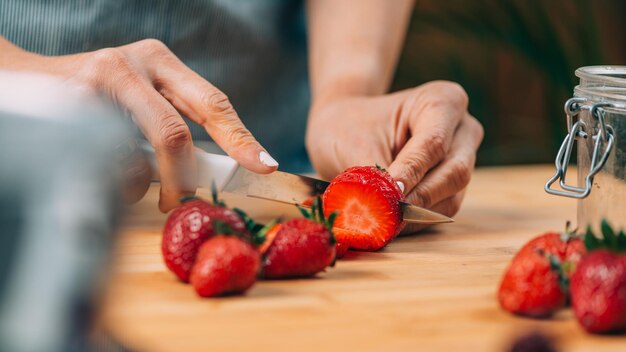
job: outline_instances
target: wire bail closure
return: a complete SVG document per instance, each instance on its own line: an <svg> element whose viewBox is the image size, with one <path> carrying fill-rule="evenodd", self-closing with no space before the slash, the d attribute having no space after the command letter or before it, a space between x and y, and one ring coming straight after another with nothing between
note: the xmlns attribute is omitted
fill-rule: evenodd
<svg viewBox="0 0 626 352"><path fill-rule="evenodd" d="M605 107L614 107L614 104L602 103L594 104L589 107L590 114L598 121L597 125L591 131L594 142L589 173L585 176L584 187L577 187L566 184L567 167L569 163L576 138L581 138L586 139L589 135L585 130L587 126L582 120L578 119L574 122L582 109L587 107L583 105L587 100L580 98L571 98L565 104L564 108L566 115L568 133L565 137L558 151L555 162L556 172L547 182L544 187L545 191L550 194L580 199L587 197L591 191L594 177L604 166L612 149L614 140L613 131L612 127L606 124L604 119ZM550 188L558 179L561 190ZM601 152L603 144L605 149Z"/></svg>

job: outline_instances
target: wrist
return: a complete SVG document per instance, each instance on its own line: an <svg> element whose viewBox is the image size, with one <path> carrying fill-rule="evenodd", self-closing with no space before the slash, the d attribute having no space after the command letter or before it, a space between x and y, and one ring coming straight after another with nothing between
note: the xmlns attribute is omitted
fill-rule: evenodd
<svg viewBox="0 0 626 352"><path fill-rule="evenodd" d="M341 65L333 66L332 70L319 74L312 73L312 106L325 105L334 101L348 98L374 96L384 94L388 89L390 79L386 78L388 75L383 72L380 64L375 60L365 60L358 63L353 63L350 65Z"/></svg>
<svg viewBox="0 0 626 352"><path fill-rule="evenodd" d="M20 71L36 71L41 67L45 67L42 62L43 56L22 49L5 40L4 38L0 37L0 60L0 69Z"/></svg>

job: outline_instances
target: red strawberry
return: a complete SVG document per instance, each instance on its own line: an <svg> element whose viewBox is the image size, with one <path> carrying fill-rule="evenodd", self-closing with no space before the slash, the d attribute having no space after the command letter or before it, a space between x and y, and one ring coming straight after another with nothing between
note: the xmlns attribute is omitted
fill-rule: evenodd
<svg viewBox="0 0 626 352"><path fill-rule="evenodd" d="M188 282L191 269L196 257L197 250L207 239L214 235L214 221L220 221L226 224L234 231L240 233L246 233L246 225L236 212L230 209L216 205L212 205L198 198L190 197L181 200L182 204L170 214L163 229L162 246L162 254L166 265L181 281Z"/></svg>
<svg viewBox="0 0 626 352"><path fill-rule="evenodd" d="M203 243L198 252L196 261L191 271L190 280L197 294L203 297L209 297L246 292L255 282L260 266L260 259L258 251L247 241L234 235L218 235Z"/></svg>
<svg viewBox="0 0 626 352"><path fill-rule="evenodd" d="M534 317L545 317L550 315L565 304L567 300L566 286L569 275L569 269L578 262L584 253L584 247L581 240L567 234L547 233L533 239L523 246L514 257L505 273L499 288L498 299L502 308L513 313Z"/></svg>
<svg viewBox="0 0 626 352"><path fill-rule="evenodd" d="M335 262L335 240L331 230L332 222L336 215L331 215L328 220L324 218L318 198L313 202L312 213L302 212L309 218L288 220L277 227L275 225L270 232L275 229L273 237L264 253L263 262L263 271L264 277L269 279L313 276Z"/></svg>
<svg viewBox="0 0 626 352"><path fill-rule="evenodd" d="M395 237L403 228L402 214L399 201L403 200L403 194L399 187L387 172L379 167L367 166L360 166L347 169L332 180L323 195L324 211L326 215L339 210L333 231L338 241L345 250L351 248L363 250L377 250L383 247Z"/></svg>
<svg viewBox="0 0 626 352"><path fill-rule="evenodd" d="M579 263L571 281L572 308L579 322L587 332L598 333L616 332L626 330L626 236L623 231L616 235L605 220L602 224L603 242L598 241L590 230L586 233L585 242L590 252Z"/></svg>

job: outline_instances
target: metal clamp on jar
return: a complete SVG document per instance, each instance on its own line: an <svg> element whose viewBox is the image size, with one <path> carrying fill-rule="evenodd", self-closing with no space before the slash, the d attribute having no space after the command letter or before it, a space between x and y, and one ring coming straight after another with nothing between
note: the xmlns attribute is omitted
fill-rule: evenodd
<svg viewBox="0 0 626 352"><path fill-rule="evenodd" d="M575 73L580 79L580 84L574 88L574 96L565 103L568 132L557 154L555 165L556 172L545 185L545 190L551 194L579 199L578 206L578 229L583 230L590 226L598 232L601 220L606 219L616 228L626 229L626 66L591 66L577 69ZM577 159L578 181L576 186L566 183L566 173L575 143L577 147ZM555 189L552 185L558 181L561 189Z"/></svg>

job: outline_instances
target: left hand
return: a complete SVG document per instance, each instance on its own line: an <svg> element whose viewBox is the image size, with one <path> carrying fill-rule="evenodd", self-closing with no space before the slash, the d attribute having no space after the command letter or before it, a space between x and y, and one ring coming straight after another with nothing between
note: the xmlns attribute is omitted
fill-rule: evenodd
<svg viewBox="0 0 626 352"><path fill-rule="evenodd" d="M322 178L330 179L348 167L359 165L380 165L387 168L393 178L404 185L404 193L408 202L451 216L458 211L475 165L476 152L483 138L482 125L467 112L468 98L464 90L458 84L442 81L435 81L410 89L382 96L353 96L319 99L314 102L310 113L306 138L307 148L313 165Z"/></svg>

